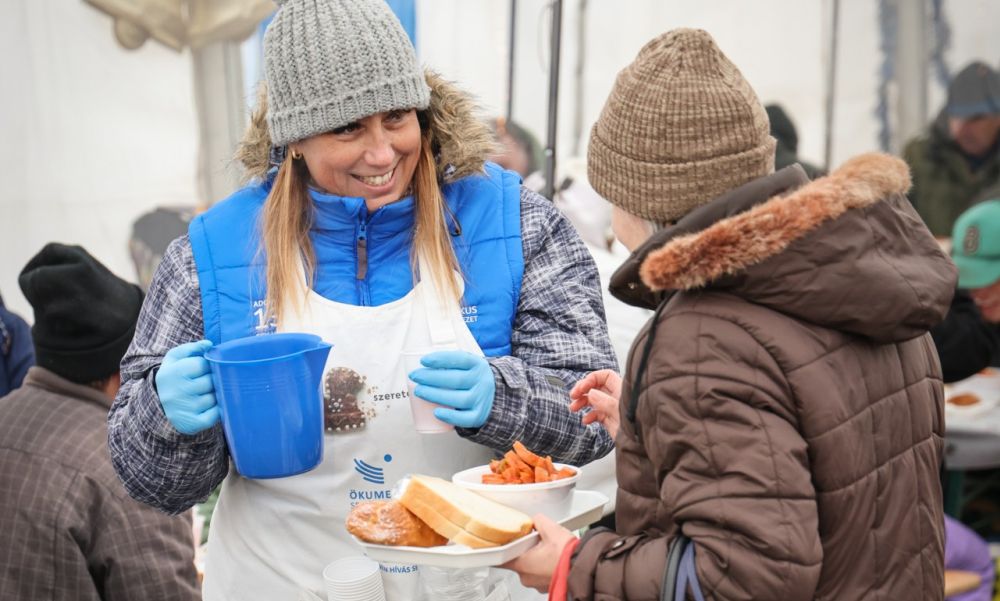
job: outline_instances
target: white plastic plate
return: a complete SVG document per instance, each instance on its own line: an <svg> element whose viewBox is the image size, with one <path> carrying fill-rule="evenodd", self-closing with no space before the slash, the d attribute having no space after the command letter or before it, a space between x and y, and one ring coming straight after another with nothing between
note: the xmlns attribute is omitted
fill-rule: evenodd
<svg viewBox="0 0 1000 601"><path fill-rule="evenodd" d="M981 415L995 409L1000 402L1000 374L993 368L988 368L982 372L966 379L945 386L945 410L952 417ZM960 406L946 401L951 398L962 393L969 393L974 394L980 398L980 402L972 405Z"/></svg>
<svg viewBox="0 0 1000 601"><path fill-rule="evenodd" d="M520 555L535 545L538 539L538 532L533 532L503 546L481 549L473 549L463 545L453 544L433 547L390 546L367 543L352 536L368 557L378 562L424 565L452 568L468 568L494 566L502 564ZM602 517L603 509L609 499L599 492L574 490L570 514L559 523L570 530L575 530L596 522Z"/></svg>

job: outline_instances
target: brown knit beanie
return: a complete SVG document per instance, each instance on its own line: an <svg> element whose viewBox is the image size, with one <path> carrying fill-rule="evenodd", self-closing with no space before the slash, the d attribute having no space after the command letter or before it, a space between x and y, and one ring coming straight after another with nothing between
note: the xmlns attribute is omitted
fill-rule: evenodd
<svg viewBox="0 0 1000 601"><path fill-rule="evenodd" d="M676 29L657 37L643 47L634 62L621 71L597 122L592 128L588 151L588 177L593 188L610 202L635 215L662 224L676 220L693 209L740 185L774 171L775 140L769 135L769 120L753 89L705 31L694 29Z"/></svg>

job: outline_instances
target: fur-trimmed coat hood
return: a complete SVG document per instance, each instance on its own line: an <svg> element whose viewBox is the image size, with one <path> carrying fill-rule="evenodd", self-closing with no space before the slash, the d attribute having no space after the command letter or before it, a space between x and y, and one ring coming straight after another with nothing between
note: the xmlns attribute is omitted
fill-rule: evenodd
<svg viewBox="0 0 1000 601"><path fill-rule="evenodd" d="M431 92L430 104L426 112L429 126L433 133L433 142L438 161L439 175L445 180L453 180L482 171L486 158L496 150L496 142L488 125L477 116L478 108L470 95L428 68L424 73ZM247 179L264 178L272 166L270 161L272 146L266 120L267 106L267 88L262 84L251 120L234 157L243 167Z"/></svg>
<svg viewBox="0 0 1000 601"><path fill-rule="evenodd" d="M911 339L941 321L946 312L957 280L955 267L928 231L904 195L911 184L906 163L888 155L873 153L854 158L828 176L811 182L797 165L748 183L691 212L674 226L659 232L633 253L612 279L612 292L626 302L651 308L673 291L702 289L725 290L744 299L821 326L860 335L882 342Z"/></svg>

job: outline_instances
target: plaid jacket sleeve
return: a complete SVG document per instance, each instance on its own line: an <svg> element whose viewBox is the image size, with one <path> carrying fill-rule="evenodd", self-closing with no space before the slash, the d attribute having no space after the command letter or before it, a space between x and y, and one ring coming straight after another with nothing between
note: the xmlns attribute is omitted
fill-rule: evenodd
<svg viewBox="0 0 1000 601"><path fill-rule="evenodd" d="M155 374L166 352L177 345L203 339L203 321L197 273L189 240L184 235L170 244L153 278L139 317L134 338L121 364L122 384L108 417L110 451L114 467L126 489L133 498L168 513L177 514L204 500L228 473L228 453L220 424L195 435L184 435L175 430L164 415L154 384Z"/></svg>
<svg viewBox="0 0 1000 601"><path fill-rule="evenodd" d="M613 449L613 440L599 423L583 426L580 415L569 411L569 389L590 371L601 369L617 369L617 362L609 339L598 271L592 257L570 222L545 198L522 187L521 196L522 243L525 267L512 337L512 355L490 359L496 381L496 397L487 421L480 429L458 429L462 436L501 452L510 449L513 442L519 440L534 452L552 456L555 461L581 466L605 455Z"/></svg>

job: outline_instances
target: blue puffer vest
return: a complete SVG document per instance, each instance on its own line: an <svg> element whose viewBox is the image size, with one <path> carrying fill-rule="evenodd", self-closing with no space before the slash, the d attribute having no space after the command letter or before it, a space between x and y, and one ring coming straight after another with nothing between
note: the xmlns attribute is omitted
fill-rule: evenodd
<svg viewBox="0 0 1000 601"><path fill-rule="evenodd" d="M453 216L448 218L453 243L465 280L465 292L461 304L466 323L487 357L511 354L511 336L524 267L520 226L520 177L488 162L484 174L466 177L443 186L443 194ZM339 197L310 191L316 209L311 235L317 259L315 291L331 301L354 305L377 306L399 299L412 289L410 258L415 205L411 196L369 213L363 199ZM190 222L189 235L198 272L206 337L214 343L272 331L264 318L265 285L259 233L260 213L272 184L270 180L245 187Z"/></svg>

